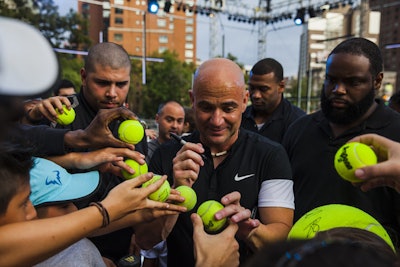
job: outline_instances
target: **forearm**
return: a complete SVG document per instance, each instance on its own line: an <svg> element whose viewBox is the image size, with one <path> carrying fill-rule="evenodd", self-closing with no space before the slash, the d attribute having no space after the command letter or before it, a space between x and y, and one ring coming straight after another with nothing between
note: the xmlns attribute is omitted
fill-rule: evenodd
<svg viewBox="0 0 400 267"><path fill-rule="evenodd" d="M88 148L90 144L88 137L84 130L76 130L72 131L68 131L64 136L64 143L65 147L72 148Z"/></svg>
<svg viewBox="0 0 400 267"><path fill-rule="evenodd" d="M168 215L160 218L150 223L144 223L136 225L135 228L136 241L139 246L143 249L151 249L155 245L161 241L166 239L174 226L177 220L179 215Z"/></svg>
<svg viewBox="0 0 400 267"><path fill-rule="evenodd" d="M252 231L249 236L245 241L248 246L254 251L256 251L262 247L269 243L273 243L279 241L285 240L290 230L290 226L283 223L280 222L276 223L271 223L266 225L261 223L260 226Z"/></svg>
<svg viewBox="0 0 400 267"><path fill-rule="evenodd" d="M101 227L102 223L102 216L96 207L91 207L63 216L47 219L42 219L7 225L0 227L0 266L31 266L46 259L86 236L94 230Z"/></svg>
<svg viewBox="0 0 400 267"><path fill-rule="evenodd" d="M77 163L81 158L83 152L81 153L72 152L64 155L58 156L54 156L48 157L46 158L67 169L78 169L78 163Z"/></svg>
<svg viewBox="0 0 400 267"><path fill-rule="evenodd" d="M142 219L138 212L135 212L125 216L122 218L115 221L111 223L106 227L97 229L89 235L92 236L98 236L110 233L127 227L133 227L138 224L142 222Z"/></svg>

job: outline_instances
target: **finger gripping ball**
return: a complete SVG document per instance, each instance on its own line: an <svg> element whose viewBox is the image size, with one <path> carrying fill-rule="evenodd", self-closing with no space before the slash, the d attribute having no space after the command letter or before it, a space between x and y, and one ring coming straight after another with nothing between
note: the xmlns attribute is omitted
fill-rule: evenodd
<svg viewBox="0 0 400 267"><path fill-rule="evenodd" d="M118 131L119 139L127 143L133 144L137 144L138 143L143 139L144 133L144 128L142 124L137 120L124 120L120 125L118 129Z"/></svg>
<svg viewBox="0 0 400 267"><path fill-rule="evenodd" d="M140 165L139 163L132 159L126 159L124 162L132 168L135 172L132 174L122 169L122 174L125 179L130 179L135 178L140 175L144 174L148 172L148 166L145 162L143 165Z"/></svg>
<svg viewBox="0 0 400 267"><path fill-rule="evenodd" d="M377 157L373 150L367 145L357 142L352 142L344 145L336 152L334 162L334 166L339 175L344 179L351 182L360 182L362 181L355 176L355 170L362 167L373 165L377 163Z"/></svg>
<svg viewBox="0 0 400 267"><path fill-rule="evenodd" d="M154 192L149 195L148 198L152 200L163 202L165 202L168 198L170 194L170 185L168 181L166 179L161 186L161 187ZM146 187L156 182L163 177L160 175L154 175L150 180L144 183L143 183L142 187Z"/></svg>
<svg viewBox="0 0 400 267"><path fill-rule="evenodd" d="M183 185L180 186L175 189L180 192L183 197L185 198L184 202L176 203L178 205L183 206L187 208L187 211L189 211L193 209L197 202L197 196L195 192L191 187Z"/></svg>
<svg viewBox="0 0 400 267"><path fill-rule="evenodd" d="M61 125L68 125L72 123L75 119L76 114L75 113L74 109L72 108L68 110L66 106L64 104L63 107L63 113L59 113L61 112L57 109L56 110L57 115L56 122Z"/></svg>
<svg viewBox="0 0 400 267"><path fill-rule="evenodd" d="M197 210L197 214L201 217L206 232L211 233L216 233L222 230L226 224L227 220L228 219L224 218L220 220L216 220L215 218L215 214L219 211L225 207L219 202L214 200L209 200L202 203Z"/></svg>

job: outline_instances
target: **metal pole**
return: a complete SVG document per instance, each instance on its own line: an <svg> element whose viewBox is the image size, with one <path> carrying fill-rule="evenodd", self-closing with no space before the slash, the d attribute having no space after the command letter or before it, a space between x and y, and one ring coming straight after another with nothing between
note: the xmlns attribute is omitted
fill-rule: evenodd
<svg viewBox="0 0 400 267"><path fill-rule="evenodd" d="M308 115L310 113L311 99L311 95L312 79L312 73L311 62L309 65L308 82L307 99L307 104L306 111Z"/></svg>
<svg viewBox="0 0 400 267"><path fill-rule="evenodd" d="M143 51L142 60L142 84L145 85L146 83L146 12L144 12L143 15L143 25L142 42L142 53Z"/></svg>

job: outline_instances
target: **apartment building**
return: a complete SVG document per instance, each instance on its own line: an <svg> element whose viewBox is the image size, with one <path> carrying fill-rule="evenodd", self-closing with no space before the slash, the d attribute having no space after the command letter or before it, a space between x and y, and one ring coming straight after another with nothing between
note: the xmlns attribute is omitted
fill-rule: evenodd
<svg viewBox="0 0 400 267"><path fill-rule="evenodd" d="M387 94L391 95L391 91L400 91L400 17L400 1L396 0L388 0L384 1L376 0L369 0L369 5L370 9L381 13L379 44L381 49L384 61L385 76L383 88Z"/></svg>
<svg viewBox="0 0 400 267"><path fill-rule="evenodd" d="M195 1L186 1L184 6L179 2L173 0L169 1L157 1L159 8L155 14L148 12L148 0L116 0L88 1L80 0L78 3L78 12L88 19L89 23L89 35L93 43L108 41L117 43L123 46L131 55L139 57L148 57L155 52L163 52L167 50L176 52L180 60L188 62L196 63L196 12L194 12Z"/></svg>

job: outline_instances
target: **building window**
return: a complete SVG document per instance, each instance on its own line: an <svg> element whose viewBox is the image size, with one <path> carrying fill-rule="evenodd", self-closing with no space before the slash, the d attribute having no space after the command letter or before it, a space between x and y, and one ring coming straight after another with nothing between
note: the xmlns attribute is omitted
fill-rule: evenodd
<svg viewBox="0 0 400 267"><path fill-rule="evenodd" d="M192 34L188 34L185 36L185 40L188 42L192 42L193 40L193 35Z"/></svg>
<svg viewBox="0 0 400 267"><path fill-rule="evenodd" d="M186 24L189 25L193 25L194 23L194 19L193 18L190 18L186 19Z"/></svg>
<svg viewBox="0 0 400 267"><path fill-rule="evenodd" d="M122 42L123 40L123 34L119 33L115 33L114 36L114 41L118 42Z"/></svg>
<svg viewBox="0 0 400 267"><path fill-rule="evenodd" d="M141 48L140 47L136 47L135 50L136 52L140 52L141 50Z"/></svg>
<svg viewBox="0 0 400 267"><path fill-rule="evenodd" d="M123 18L116 17L115 20L115 24L123 24Z"/></svg>
<svg viewBox="0 0 400 267"><path fill-rule="evenodd" d="M123 9L119 8L115 8L115 14L123 14Z"/></svg>
<svg viewBox="0 0 400 267"><path fill-rule="evenodd" d="M140 37L136 37L136 42L140 42L141 40L141 38Z"/></svg>
<svg viewBox="0 0 400 267"><path fill-rule="evenodd" d="M158 51L160 54L163 53L168 50L168 48L164 46L160 46L162 47L159 47Z"/></svg>
<svg viewBox="0 0 400 267"><path fill-rule="evenodd" d="M159 43L168 43L168 36L162 35L163 36L159 36Z"/></svg>
<svg viewBox="0 0 400 267"><path fill-rule="evenodd" d="M124 0L116 0L114 1L116 5L124 5Z"/></svg>
<svg viewBox="0 0 400 267"><path fill-rule="evenodd" d="M169 30L174 30L174 24L169 24Z"/></svg>
<svg viewBox="0 0 400 267"><path fill-rule="evenodd" d="M193 49L194 47L193 43L186 43L185 45L185 49Z"/></svg>
<svg viewBox="0 0 400 267"><path fill-rule="evenodd" d="M185 50L185 57L188 58L192 58L193 56L193 51L191 50Z"/></svg>
<svg viewBox="0 0 400 267"><path fill-rule="evenodd" d="M187 33L192 33L193 31L193 27L191 26L187 26L186 25L185 30Z"/></svg>
<svg viewBox="0 0 400 267"><path fill-rule="evenodd" d="M162 26L162 28L166 27L167 23L168 22L164 19L157 19L157 26L161 28Z"/></svg>
<svg viewBox="0 0 400 267"><path fill-rule="evenodd" d="M91 6L87 3L83 3L82 6L82 10L84 11L88 11L90 7Z"/></svg>

